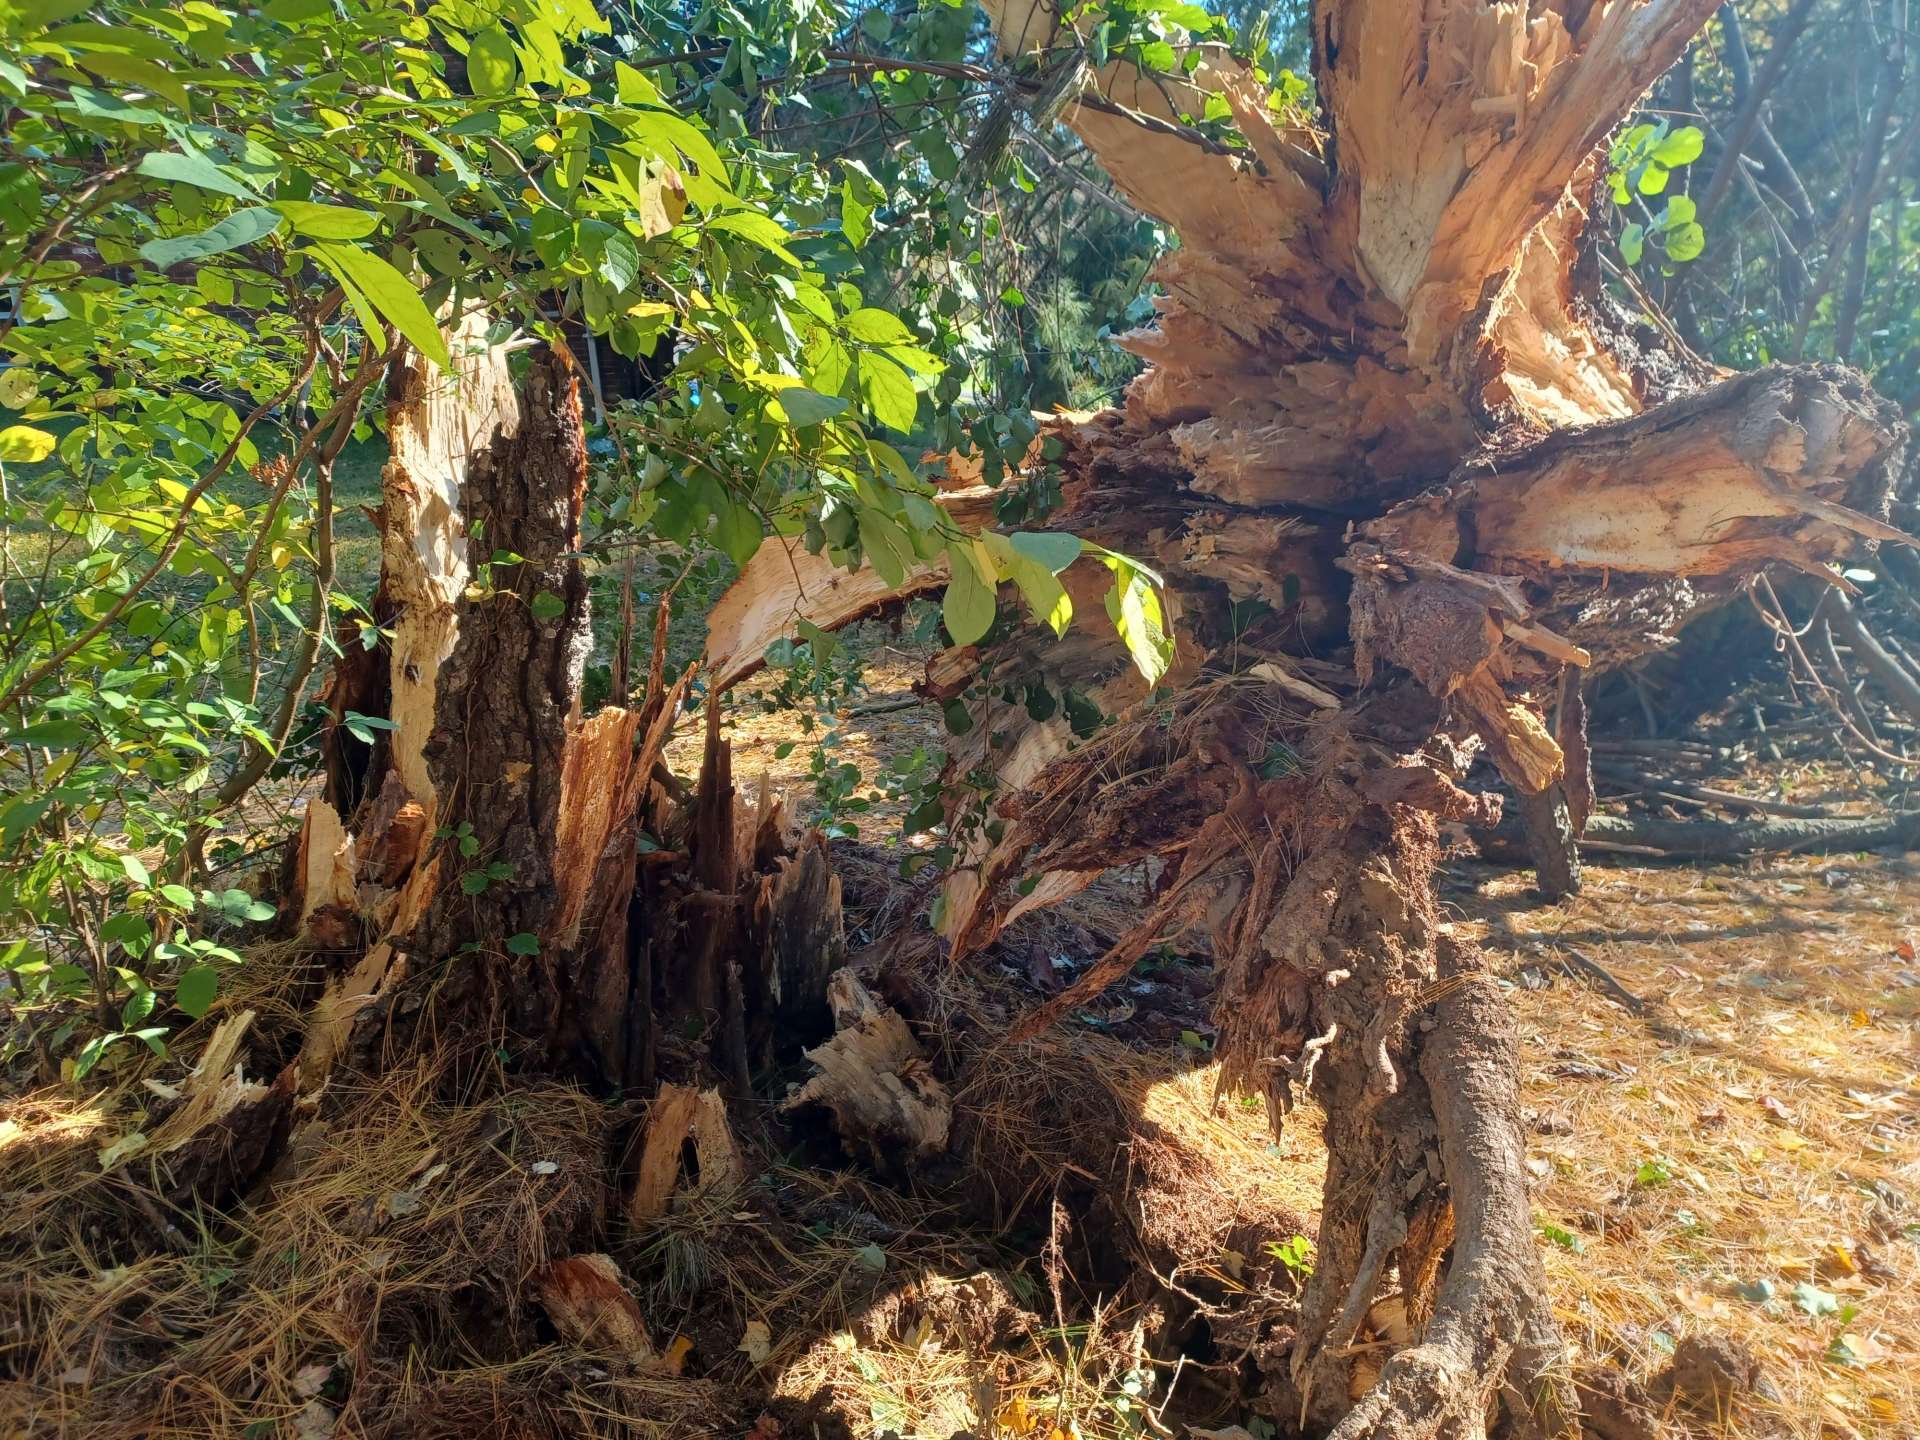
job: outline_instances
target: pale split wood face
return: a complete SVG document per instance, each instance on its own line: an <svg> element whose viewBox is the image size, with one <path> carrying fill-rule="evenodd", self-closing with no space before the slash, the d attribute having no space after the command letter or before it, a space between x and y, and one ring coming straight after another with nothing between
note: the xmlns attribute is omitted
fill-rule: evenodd
<svg viewBox="0 0 1920 1440"><path fill-rule="evenodd" d="M1235 641L1236 666L1256 659L1300 682L1345 693L1377 663L1412 671L1525 793L1558 778L1559 750L1536 708L1568 664L1617 663L1671 642L1680 625L1770 563L1817 570L1865 542L1897 539L1882 517L1905 430L1897 413L1849 371L1810 368L1731 378L1685 352L1648 350L1598 287L1587 230L1606 137L1713 13L1713 0L1429 0L1414 17L1396 0L1321 0L1313 16L1319 122L1275 114L1245 68L1215 44L1178 76L1143 76L1122 61L1100 70L1063 116L1134 206L1176 230L1182 242L1157 267L1156 323L1119 341L1149 363L1114 411L1044 421L1062 445L1063 508L1051 522L1161 567L1179 649L1163 693L1224 662L1219 616L1226 601L1266 600L1281 616L1261 654ZM792 614L831 624L942 581L937 568L888 593L847 577L809 585L803 557L762 551L725 602L712 653L730 674ZM1025 654L1041 673L1062 672L1118 714L1139 698L1116 640L1079 622L1058 644L1015 638L995 667ZM963 846L943 918L950 938L990 936L1010 911L1000 882L1019 873L1024 841ZM1074 745L1062 721L1000 716L996 754L967 736L955 765L1020 757L997 805L1048 790ZM1045 2L985 0L1006 58L1077 42ZM1225 96L1248 146L1227 151L1186 126L1212 92ZM1300 670L1349 638L1357 651L1347 679ZM1070 894L1074 880L1049 873L1032 894Z"/></svg>

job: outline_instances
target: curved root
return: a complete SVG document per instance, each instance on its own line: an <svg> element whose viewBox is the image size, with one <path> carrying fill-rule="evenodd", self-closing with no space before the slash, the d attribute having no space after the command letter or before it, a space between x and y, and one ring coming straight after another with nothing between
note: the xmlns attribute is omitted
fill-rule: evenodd
<svg viewBox="0 0 1920 1440"><path fill-rule="evenodd" d="M1454 1248L1422 1341L1392 1357L1371 1389L1331 1431L1336 1440L1476 1440L1484 1435L1496 1395L1517 1434L1555 1435L1569 1428L1577 1410L1562 1362L1562 1346L1544 1296L1544 1274L1532 1242L1518 1114L1516 1050L1509 1017L1492 983L1473 969L1474 957L1442 932L1438 950L1449 991L1438 1003L1418 1061L1432 1107L1455 1223Z"/></svg>

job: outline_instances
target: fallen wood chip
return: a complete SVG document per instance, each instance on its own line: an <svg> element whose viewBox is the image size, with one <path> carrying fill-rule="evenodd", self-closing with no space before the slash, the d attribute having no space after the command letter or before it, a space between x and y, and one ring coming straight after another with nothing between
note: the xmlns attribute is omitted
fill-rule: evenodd
<svg viewBox="0 0 1920 1440"><path fill-rule="evenodd" d="M536 1296L564 1340L583 1349L617 1352L638 1365L652 1362L657 1356L639 1309L617 1264L605 1253L586 1253L553 1262L535 1274L532 1281Z"/></svg>
<svg viewBox="0 0 1920 1440"><path fill-rule="evenodd" d="M1341 703L1339 697L1322 687L1272 662L1264 661L1250 667L1248 673L1278 686L1295 697L1322 709L1338 709Z"/></svg>
<svg viewBox="0 0 1920 1440"><path fill-rule="evenodd" d="M683 1178L685 1144L692 1139L697 1173L687 1179L693 1192L738 1185L744 1178L744 1166L728 1122L724 1101L717 1089L696 1090L684 1086L664 1084L648 1113L635 1185L628 1204L629 1220L640 1225L664 1215Z"/></svg>
<svg viewBox="0 0 1920 1440"><path fill-rule="evenodd" d="M819 1072L781 1104L783 1114L815 1105L831 1111L834 1128L851 1154L867 1151L878 1164L905 1151L907 1158L937 1154L947 1147L952 1113L952 1101L901 1016L875 998L849 968L833 974L827 988L838 1031L830 1040L806 1053Z"/></svg>

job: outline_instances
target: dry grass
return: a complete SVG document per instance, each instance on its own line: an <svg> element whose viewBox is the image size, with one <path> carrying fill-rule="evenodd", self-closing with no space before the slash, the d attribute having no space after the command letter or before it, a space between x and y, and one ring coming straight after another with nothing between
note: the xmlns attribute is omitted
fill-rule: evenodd
<svg viewBox="0 0 1920 1440"><path fill-rule="evenodd" d="M78 1106L44 1094L11 1107L20 1131L4 1142L8 1187L0 1229L0 1293L8 1300L0 1344L5 1418L24 1433L114 1439L325 1434L662 1436L701 1434L716 1411L713 1387L675 1377L618 1371L547 1343L524 1304L529 1276L550 1259L569 1253L605 1204L607 1114L598 1102L562 1085L515 1085L468 1106L437 1097L438 1071L429 1059L338 1105L337 1118L311 1121L253 1204L223 1217L166 1209L139 1163L104 1174L96 1152L137 1117L136 1086Z"/></svg>
<svg viewBox="0 0 1920 1440"><path fill-rule="evenodd" d="M1539 1117L1529 1143L1544 1252L1561 1322L1588 1357L1616 1357L1639 1374L1658 1367L1676 1337L1707 1328L1738 1336L1758 1355L1778 1399L1737 1420L1734 1430L1808 1436L1911 1432L1920 1419L1920 1227L1920 967L1912 958L1920 907L1920 873L1908 859L1775 860L1749 869L1589 868L1587 893L1562 908L1533 908L1524 877L1503 873L1450 897L1465 926L1480 934L1496 967L1537 979L1568 946L1598 962L1650 1007L1637 1019L1585 979L1555 975L1550 989L1512 991L1524 1043L1526 1099Z"/></svg>
<svg viewBox="0 0 1920 1440"><path fill-rule="evenodd" d="M921 974L919 1008L948 1032L960 1165L915 1195L844 1170L760 1156L745 1187L693 1196L639 1234L606 1224L617 1112L568 1087L513 1081L470 1103L446 1098L429 1063L358 1095L336 1095L252 1203L224 1216L165 1210L139 1163L103 1172L99 1149L149 1120L154 1098L132 1076L92 1099L46 1090L0 1108L0 1432L92 1437L369 1435L690 1437L745 1434L766 1402L799 1434L977 1434L1121 1437L1165 1397L1179 1361L1166 1341L1168 1295L1227 1310L1286 1291L1263 1248L1311 1225L1322 1173L1315 1116L1303 1112L1276 1146L1261 1111L1215 1095L1217 1068L1185 1046L1149 1053L1078 1027L996 1048L1016 995L933 968ZM1562 908L1534 907L1522 876L1497 874L1451 888L1450 904L1506 975L1521 1027L1541 1244L1561 1320L1581 1352L1647 1375L1688 1332L1717 1329L1753 1347L1778 1398L1730 1418L1728 1436L1885 1437L1910 1433L1920 1406L1920 1124L1915 1113L1920 966L1903 947L1920 898L1920 868L1879 860L1778 862L1746 870L1593 868L1586 896ZM645 1371L559 1345L526 1295L528 1277L549 1257L608 1247L631 1277L657 1341L691 1353L685 1375ZM297 1028L294 971L260 965L243 998L273 1054ZM1569 948L1593 958L1654 1007L1638 1018L1551 962ZM1189 1363L1180 1394L1205 1402L1211 1377Z"/></svg>

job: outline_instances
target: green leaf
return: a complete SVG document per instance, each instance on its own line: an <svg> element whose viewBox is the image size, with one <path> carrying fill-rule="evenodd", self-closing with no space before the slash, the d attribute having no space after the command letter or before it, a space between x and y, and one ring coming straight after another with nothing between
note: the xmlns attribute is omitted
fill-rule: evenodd
<svg viewBox="0 0 1920 1440"><path fill-rule="evenodd" d="M467 56L467 71L469 86L473 94L484 97L499 97L511 94L517 88L519 73L518 59L512 40L501 25L495 24L473 34Z"/></svg>
<svg viewBox="0 0 1920 1440"><path fill-rule="evenodd" d="M518 956L534 956L540 954L540 942L535 934L528 932L520 932L508 938L504 945L508 953Z"/></svg>
<svg viewBox="0 0 1920 1440"><path fill-rule="evenodd" d="M1662 229L1670 229L1695 220L1697 215L1697 203L1688 195L1675 195L1669 199L1663 210L1660 222Z"/></svg>
<svg viewBox="0 0 1920 1440"><path fill-rule="evenodd" d="M960 645L975 643L986 635L993 623L996 611L995 585L973 541L954 541L947 545L951 576L943 598L942 613L945 625L954 643Z"/></svg>
<svg viewBox="0 0 1920 1440"><path fill-rule="evenodd" d="M1078 536L1057 532L1015 532L1007 538L1013 549L1021 555L1044 566L1053 574L1057 574L1069 567L1080 556L1083 546Z"/></svg>
<svg viewBox="0 0 1920 1440"><path fill-rule="evenodd" d="M865 351L857 359L861 392L877 420L902 434L913 430L918 414L918 396L909 377L899 365L883 356Z"/></svg>
<svg viewBox="0 0 1920 1440"><path fill-rule="evenodd" d="M766 215L751 211L736 211L708 218L707 228L735 234L793 264L799 264L798 260L787 247L787 243L792 237L779 223Z"/></svg>
<svg viewBox="0 0 1920 1440"><path fill-rule="evenodd" d="M1054 537L1027 535L1027 549L1016 547L1013 539L989 532L980 537L991 553L1000 571L1019 588L1036 620L1049 626L1057 637L1065 633L1073 614L1072 604L1049 561L1062 560L1061 569L1072 562L1066 558L1066 547L1043 543ZM1080 544L1075 537L1060 537L1072 540L1072 548L1076 555ZM1044 561L1029 552L1035 549L1048 558Z"/></svg>
<svg viewBox="0 0 1920 1440"><path fill-rule="evenodd" d="M352 207L293 200L275 200L275 206L284 216L294 233L313 239L326 240L357 240L372 234L380 226L381 216L375 212Z"/></svg>
<svg viewBox="0 0 1920 1440"><path fill-rule="evenodd" d="M640 272L640 257L633 240L624 232L615 230L605 236L601 243L596 264L596 274L614 291L623 291L633 284Z"/></svg>
<svg viewBox="0 0 1920 1440"><path fill-rule="evenodd" d="M1622 257L1629 266L1638 264L1644 253L1645 230L1640 223L1632 223L1624 227L1619 238L1619 245Z"/></svg>
<svg viewBox="0 0 1920 1440"><path fill-rule="evenodd" d="M863 509L860 513L860 531L866 558L889 586L899 586L909 571L917 567L917 558L911 541L904 530L890 517L874 509Z"/></svg>
<svg viewBox="0 0 1920 1440"><path fill-rule="evenodd" d="M617 99L624 105L659 105L664 103L658 90L644 73L623 61L616 61L615 68Z"/></svg>
<svg viewBox="0 0 1920 1440"><path fill-rule="evenodd" d="M1649 162L1640 169L1636 185L1640 194L1651 196L1663 193L1666 189L1671 173L1666 167L1655 162Z"/></svg>
<svg viewBox="0 0 1920 1440"><path fill-rule="evenodd" d="M73 84L68 88L74 110L85 117L138 125L163 125L166 118L155 111L129 103L117 95Z"/></svg>
<svg viewBox="0 0 1920 1440"><path fill-rule="evenodd" d="M341 280L362 293L380 315L390 322L424 355L445 370L453 367L438 325L411 281L383 259L351 245L323 241L315 243L310 250Z"/></svg>
<svg viewBox="0 0 1920 1440"><path fill-rule="evenodd" d="M334 12L330 0L270 0L262 8L263 15L291 28L324 18L331 18Z"/></svg>
<svg viewBox="0 0 1920 1440"><path fill-rule="evenodd" d="M51 433L28 425L12 425L0 430L0 461L20 463L37 463L53 453L58 439Z"/></svg>
<svg viewBox="0 0 1920 1440"><path fill-rule="evenodd" d="M663 110L635 110L624 113L625 126L661 154L662 158L671 160L676 151L690 159L697 167L702 180L711 182L725 191L731 186L724 164L708 136L701 129L682 117ZM603 118L613 119L603 111Z"/></svg>
<svg viewBox="0 0 1920 1440"><path fill-rule="evenodd" d="M202 964L191 967L181 975L175 989L174 1002L176 1006L194 1019L200 1019L207 1013L217 993L219 976L216 967Z"/></svg>
<svg viewBox="0 0 1920 1440"><path fill-rule="evenodd" d="M197 903L193 891L184 885L170 884L161 885L159 893L162 897L184 910L191 911Z"/></svg>
<svg viewBox="0 0 1920 1440"><path fill-rule="evenodd" d="M1585 1253L1585 1243L1580 1237L1564 1227L1548 1222L1542 1222L1538 1225L1539 1233L1558 1247L1575 1254Z"/></svg>
<svg viewBox="0 0 1920 1440"><path fill-rule="evenodd" d="M87 1042L75 1058L73 1075L76 1080L84 1078L98 1063L108 1048L116 1041L124 1037L117 1033L96 1036Z"/></svg>
<svg viewBox="0 0 1920 1440"><path fill-rule="evenodd" d="M1694 259L1704 251L1706 242L1704 229L1696 222L1690 221L1667 232L1664 240L1666 252L1669 258L1676 261L1686 261Z"/></svg>
<svg viewBox="0 0 1920 1440"><path fill-rule="evenodd" d="M280 226L282 219L274 210L261 207L249 207L234 212L208 228L193 234L149 241L139 246L139 254L149 263L161 269L250 245L270 234Z"/></svg>
<svg viewBox="0 0 1920 1440"><path fill-rule="evenodd" d="M871 233L871 207L855 194L853 184L849 181L843 182L841 196L841 216L842 230L850 245L856 249L863 247Z"/></svg>
<svg viewBox="0 0 1920 1440"><path fill-rule="evenodd" d="M391 731L397 728L395 722L384 717L370 716L349 709L343 712L341 722L351 735L365 744L372 745L375 741L375 732L380 730Z"/></svg>
<svg viewBox="0 0 1920 1440"><path fill-rule="evenodd" d="M257 200L257 194L198 152L165 151L151 153L143 158L137 172L152 178L187 184L246 200Z"/></svg>
<svg viewBox="0 0 1920 1440"><path fill-rule="evenodd" d="M912 344L914 337L908 328L897 316L883 309L867 307L855 310L846 316L843 323L848 334L855 339L874 344Z"/></svg>
<svg viewBox="0 0 1920 1440"><path fill-rule="evenodd" d="M10 732L6 738L9 744L39 745L51 749L72 749L88 743L93 737L93 732L82 722L72 719L57 719L37 722Z"/></svg>
<svg viewBox="0 0 1920 1440"><path fill-rule="evenodd" d="M1673 131L1652 148L1652 158L1662 165L1670 168L1688 164L1698 159L1704 151L1704 134L1699 126L1685 126Z"/></svg>
<svg viewBox="0 0 1920 1440"><path fill-rule="evenodd" d="M780 409L794 427L805 427L818 424L848 409L849 402L841 397L824 395L806 386L792 386L780 390L775 398Z"/></svg>
<svg viewBox="0 0 1920 1440"><path fill-rule="evenodd" d="M732 558L736 565L743 566L753 557L763 538L762 522L752 507L729 498L716 507L714 542Z"/></svg>
<svg viewBox="0 0 1920 1440"><path fill-rule="evenodd" d="M1795 1287L1792 1296L1794 1304L1809 1316L1815 1318L1840 1313L1840 1303L1836 1295L1803 1281Z"/></svg>
<svg viewBox="0 0 1920 1440"><path fill-rule="evenodd" d="M555 593L543 590L537 593L529 603L529 611L537 620L548 621L557 618L566 612L566 602Z"/></svg>

